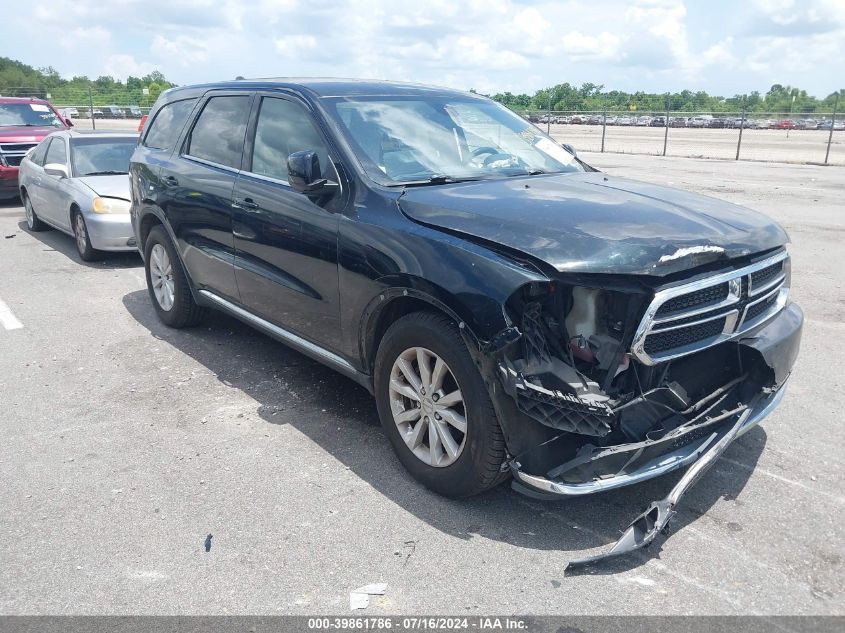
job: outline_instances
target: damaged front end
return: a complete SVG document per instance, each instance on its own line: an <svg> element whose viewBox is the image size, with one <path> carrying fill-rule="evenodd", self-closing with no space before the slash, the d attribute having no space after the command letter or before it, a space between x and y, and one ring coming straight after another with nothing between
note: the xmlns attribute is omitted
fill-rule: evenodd
<svg viewBox="0 0 845 633"><path fill-rule="evenodd" d="M710 463L733 439L756 424L778 404L798 351L803 320L800 308L788 302L789 261L785 251L742 261L729 269L702 273L692 279L675 280L653 288L647 279L563 279L526 285L510 298L506 310L520 336L512 336L494 352L489 368L495 375L493 393L512 458L508 463L516 490L535 497L548 498L584 495L637 483L692 464L706 456ZM672 512L650 509L659 528Z"/></svg>

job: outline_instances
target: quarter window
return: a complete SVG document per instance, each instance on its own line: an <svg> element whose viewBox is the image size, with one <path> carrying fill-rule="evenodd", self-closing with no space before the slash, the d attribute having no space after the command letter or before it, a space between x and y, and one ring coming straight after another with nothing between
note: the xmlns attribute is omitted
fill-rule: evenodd
<svg viewBox="0 0 845 633"><path fill-rule="evenodd" d="M41 142L35 149L30 156L30 161L39 166L43 166L48 147L53 139L49 137Z"/></svg>
<svg viewBox="0 0 845 633"><path fill-rule="evenodd" d="M188 117L194 106L196 99L188 99L168 103L161 108L148 128L148 132L145 137L143 145L150 148L166 150L172 149Z"/></svg>
<svg viewBox="0 0 845 633"><path fill-rule="evenodd" d="M54 138L52 143L51 143L45 159L45 164L58 164L65 165L67 162L67 152L65 142L59 138Z"/></svg>
<svg viewBox="0 0 845 633"><path fill-rule="evenodd" d="M209 99L198 119L191 133L187 152L190 156L237 169L240 168L244 139L250 106L250 96L222 96Z"/></svg>
<svg viewBox="0 0 845 633"><path fill-rule="evenodd" d="M299 151L315 151L318 155L324 177L329 167L328 152L322 135L315 125L309 112L303 107L291 101L275 98L263 98L257 123L252 158L251 172L257 174L285 181L288 181L287 158L291 153Z"/></svg>

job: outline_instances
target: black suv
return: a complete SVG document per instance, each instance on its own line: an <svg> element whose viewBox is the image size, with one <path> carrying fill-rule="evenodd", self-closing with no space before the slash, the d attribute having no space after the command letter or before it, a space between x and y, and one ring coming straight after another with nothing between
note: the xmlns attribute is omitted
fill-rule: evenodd
<svg viewBox="0 0 845 633"><path fill-rule="evenodd" d="M779 402L798 350L804 315L789 299L790 267L784 230L763 215L711 198L610 176L593 169L521 117L482 96L432 87L382 82L283 79L229 82L171 89L158 99L131 162L132 222L145 263L150 296L161 321L176 328L195 324L207 308L223 310L360 383L374 394L384 430L404 466L424 485L449 496L472 496L512 476L515 488L536 496L582 495L642 481L699 461L760 421Z"/></svg>

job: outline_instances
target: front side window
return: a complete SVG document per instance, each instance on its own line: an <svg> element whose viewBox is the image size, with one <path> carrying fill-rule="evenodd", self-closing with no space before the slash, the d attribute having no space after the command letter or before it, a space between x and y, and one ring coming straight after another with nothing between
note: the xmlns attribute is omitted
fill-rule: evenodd
<svg viewBox="0 0 845 633"><path fill-rule="evenodd" d="M58 164L65 165L67 162L67 152L64 140L60 138L55 138L51 144L47 153L45 161L45 164Z"/></svg>
<svg viewBox="0 0 845 633"><path fill-rule="evenodd" d="M315 125L309 112L299 104L287 100L275 98L263 98L257 123L253 148L251 172L284 181L288 181L287 159L290 154L300 151L315 151L319 158L321 168L325 176L329 169L328 151L322 135Z"/></svg>
<svg viewBox="0 0 845 633"><path fill-rule="evenodd" d="M506 108L488 100L447 96L408 96L410 97L344 98L326 100L334 107L330 112L340 124L343 131L356 147L364 169L373 180L388 185L442 179L485 179L531 174L572 172L585 170L572 155L538 129Z"/></svg>
<svg viewBox="0 0 845 633"><path fill-rule="evenodd" d="M7 103L5 104L0 104L0 127L17 126L44 127L49 127L64 128L65 126L54 111L47 104L31 103Z"/></svg>
<svg viewBox="0 0 845 633"><path fill-rule="evenodd" d="M129 162L138 141L133 136L124 139L112 138L92 138L75 138L71 143L71 163L74 176L109 175L124 174L128 173Z"/></svg>
<svg viewBox="0 0 845 633"><path fill-rule="evenodd" d="M237 169L240 167L246 128L250 107L250 97L246 95L240 96L223 96L210 98L203 109L191 133L186 154L190 156Z"/></svg>
<svg viewBox="0 0 845 633"><path fill-rule="evenodd" d="M195 104L196 99L187 99L169 103L163 106L156 115L151 124L147 126L148 132L144 139L143 145L150 148L165 150L172 149L177 140L186 121Z"/></svg>

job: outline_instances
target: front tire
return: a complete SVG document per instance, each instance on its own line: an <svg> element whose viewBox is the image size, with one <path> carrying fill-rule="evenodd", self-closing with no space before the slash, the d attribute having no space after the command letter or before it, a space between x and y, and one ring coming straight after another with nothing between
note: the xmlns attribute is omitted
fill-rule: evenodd
<svg viewBox="0 0 845 633"><path fill-rule="evenodd" d="M189 327L198 324L206 311L194 301L186 274L173 244L163 227L159 225L152 228L144 245L146 279L151 300L160 320L167 325L174 328Z"/></svg>
<svg viewBox="0 0 845 633"><path fill-rule="evenodd" d="M506 458L505 442L488 391L454 322L442 314L419 312L403 317L392 324L383 337L377 353L375 367L375 394L381 423L400 461L413 476L431 490L448 497L465 497L484 492L508 477L500 469Z"/></svg>
<svg viewBox="0 0 845 633"><path fill-rule="evenodd" d="M94 261L100 258L101 253L92 246L83 215L80 211L75 211L72 216L72 226L76 247L79 255L82 260L86 262Z"/></svg>
<svg viewBox="0 0 845 633"><path fill-rule="evenodd" d="M27 193L23 193L22 195L25 212L27 227L32 232L40 232L49 228L45 223L40 220L36 214L30 199Z"/></svg>

